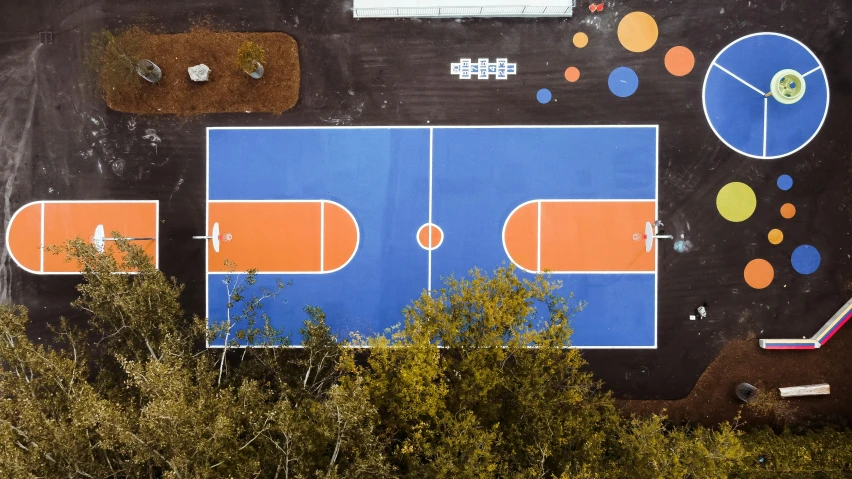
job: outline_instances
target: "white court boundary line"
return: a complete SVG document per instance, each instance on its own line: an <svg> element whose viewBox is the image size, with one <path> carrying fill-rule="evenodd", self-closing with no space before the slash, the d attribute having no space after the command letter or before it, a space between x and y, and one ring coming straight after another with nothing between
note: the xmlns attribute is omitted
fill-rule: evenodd
<svg viewBox="0 0 852 479"><path fill-rule="evenodd" d="M748 157L758 159L777 159L794 154L806 146L814 139L821 129L826 119L830 101L830 90L827 75L821 61L807 46L797 39L783 34L772 32L758 32L741 37L726 45L714 58L706 72L702 88L702 106L708 125L720 141L734 151ZM745 152L733 146L718 133L707 111L707 103L706 99L708 78L714 66L725 72L758 92L761 90L754 87L719 65L717 61L727 49L747 38L763 35L776 36L790 40L798 44L808 52L816 62L818 66L804 74L803 77L807 76L816 71L822 70L826 90L825 107L821 121L812 135L804 143L794 150L780 155L766 156L764 147L764 154L759 156ZM764 128L763 143L766 143L766 132Z"/></svg>
<svg viewBox="0 0 852 479"><path fill-rule="evenodd" d="M39 275L80 275L83 273L66 271L60 272L44 272L45 239L44 238L45 205L50 204L113 204L117 203L124 204L153 204L155 207L155 231L154 236L156 237L154 250L155 262L155 267L159 270L159 261L160 257L159 248L160 244L159 229L159 200L38 200L26 203L18 208L12 215L6 226L5 240L6 248L10 257L17 266L28 273ZM34 270L24 266L21 263L15 256L10 245L10 237L11 227L14 221L20 212L29 207L40 203L41 214L40 223L41 227L40 238L40 270ZM119 272L115 274L137 274L137 272Z"/></svg>
<svg viewBox="0 0 852 479"><path fill-rule="evenodd" d="M659 214L659 124L621 125L471 125L449 126L412 125L396 126L378 126L374 125L356 126L351 125L339 126L249 126L245 127L227 126L206 128L206 197L207 203L206 210L205 231L209 231L209 203L217 202L287 201L285 200L210 200L210 130L397 130L430 130L429 221L432 225L432 151L434 130L451 129L578 129L655 129L655 199L632 200L628 199L596 199L591 201L654 201L657 218ZM654 345L626 346L619 345L605 346L592 345L584 346L571 345L570 349L657 349L658 313L658 248L655 248L655 271L644 274L654 274L655 279L654 292ZM210 274L223 275L228 273L209 273L208 255L209 245L205 241L205 314L208 324L210 320L209 279ZM429 251L429 276L427 284L431 291L431 251ZM226 348L222 345L212 345L206 340L206 347L216 349ZM290 345L285 348L301 349L302 345ZM240 345L232 349L241 349L247 346ZM590 201L588 200L560 200L564 201ZM582 274L596 274L591 272L582 272ZM262 274L282 274L280 273L258 273ZM360 232L358 238L360 242Z"/></svg>

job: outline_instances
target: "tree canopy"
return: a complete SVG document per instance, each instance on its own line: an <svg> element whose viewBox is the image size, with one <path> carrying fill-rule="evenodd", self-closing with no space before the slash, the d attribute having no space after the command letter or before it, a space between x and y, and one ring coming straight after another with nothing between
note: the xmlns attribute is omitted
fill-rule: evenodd
<svg viewBox="0 0 852 479"><path fill-rule="evenodd" d="M281 348L290 343L285 333L274 328L262 310L264 295L287 294L284 283L276 291L252 292L252 273L234 276L228 304L235 315L208 327L206 319L187 315L179 306L183 287L156 269L139 247L120 239L103 255L90 244L77 240L54 250L78 262L84 277L74 307L86 313L89 327L80 331L60 317L53 326L55 343L38 345L27 337L28 310L21 306L0 306L0 471L12 478L385 478L687 478L776 477L836 477L852 472L852 435L848 430L788 431L778 434L770 429L743 430L735 418L714 428L672 424L662 416L621 418L609 393L587 368L579 350L570 347L570 320L584 305L569 294L560 295L560 283L547 277L519 278L510 266L489 273L475 269L463 278L448 278L441 289L417 298L403 313L399 327L375 337L336 338L320 308L306 305L301 348ZM205 341L220 339L225 347L205 349ZM137 274L111 274L120 270Z"/></svg>

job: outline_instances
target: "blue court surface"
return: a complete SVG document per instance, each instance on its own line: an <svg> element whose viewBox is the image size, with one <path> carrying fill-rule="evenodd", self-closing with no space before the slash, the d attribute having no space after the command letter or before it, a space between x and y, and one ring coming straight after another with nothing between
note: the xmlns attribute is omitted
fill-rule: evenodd
<svg viewBox="0 0 852 479"><path fill-rule="evenodd" d="M273 286L278 278L293 283L280 297L263 305L276 327L284 327L297 345L300 341L298 330L307 315L301 309L308 304L322 307L334 332L343 338L355 330L363 335L379 333L403 320L402 310L426 290L439 288L443 277L464 275L475 266L488 271L511 262L503 245L503 230L508 218L518 206L533 200L643 202L654 217L640 219L652 222L657 218L658 126L527 126L519 127L361 127L302 128L208 128L208 216L211 203L282 200L323 200L344 206L357 223L359 236L355 252L345 266L333 272L306 274L260 274L257 286ZM641 271L564 271L552 277L565 283L561 291L587 303L586 309L573 318L573 346L588 348L656 348L657 251L654 247L649 269ZM207 266L208 319L224 320L227 313L222 274ZM263 220L257 226L257 236L264 235ZM263 265L240 265L263 271ZM533 276L519 269L519 276Z"/></svg>
<svg viewBox="0 0 852 479"><path fill-rule="evenodd" d="M726 145L745 156L764 159L780 158L791 154L802 148L816 136L826 117L829 103L828 83L825 71L818 59L807 47L797 40L781 34L765 32L749 35L736 40L721 51L708 69L703 88L703 98L706 117L713 131ZM767 98L773 76L783 69L793 69L804 76L806 89L802 99L793 104L783 104L771 97Z"/></svg>

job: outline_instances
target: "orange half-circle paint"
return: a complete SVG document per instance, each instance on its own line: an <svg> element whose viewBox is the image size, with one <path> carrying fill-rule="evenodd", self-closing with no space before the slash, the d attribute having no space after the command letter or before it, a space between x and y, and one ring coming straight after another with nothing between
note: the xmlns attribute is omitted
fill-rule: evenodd
<svg viewBox="0 0 852 479"><path fill-rule="evenodd" d="M330 273L343 268L355 256L360 240L360 233L355 218L343 205L327 200L295 200L291 201L210 201L209 206L209 224L219 223L220 234L231 234L231 241L221 243L219 253L208 247L208 272L231 272L231 262L237 271L256 269L259 273L296 274Z"/></svg>
<svg viewBox="0 0 852 479"><path fill-rule="evenodd" d="M42 270L42 249L41 224L44 204L40 202L34 202L23 206L13 214L7 228L6 241L7 247L11 257L20 267L30 272L40 274Z"/></svg>
<svg viewBox="0 0 852 479"><path fill-rule="evenodd" d="M503 234L504 247L510 260L522 269L533 272L548 271L555 273L638 273L655 271L655 252L647 253L643 241L634 241L633 234L644 231L645 223L655 219L655 203L651 201L593 201L535 200L520 205L508 217L504 225Z"/></svg>
<svg viewBox="0 0 852 479"><path fill-rule="evenodd" d="M427 223L423 225L418 229L417 236L417 240L420 247L427 250L433 250L439 247L443 241L443 231L436 225Z"/></svg>
<svg viewBox="0 0 852 479"><path fill-rule="evenodd" d="M61 245L77 237L89 242L98 225L102 225L109 236L113 231L129 238L158 238L158 201L40 201L27 204L14 213L7 228L6 242L11 256L18 265L29 272L39 274L79 274L80 266L73 262L68 262L64 256L46 252L42 246ZM140 246L153 258L155 266L158 262L157 239L132 241Z"/></svg>

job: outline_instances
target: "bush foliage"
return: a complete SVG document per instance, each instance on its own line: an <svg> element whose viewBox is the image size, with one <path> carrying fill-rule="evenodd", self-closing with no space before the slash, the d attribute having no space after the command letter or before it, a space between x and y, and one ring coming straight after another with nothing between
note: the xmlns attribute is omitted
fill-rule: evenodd
<svg viewBox="0 0 852 479"><path fill-rule="evenodd" d="M579 350L569 348L571 318L583 305L559 295L560 284L545 277L519 279L511 268L499 268L490 275L474 269L465 279L449 278L439 291L419 297L405 310L402 324L383 336L335 338L320 308L307 306L300 349L265 347L288 344L288 338L273 328L262 310L264 301L287 291L284 283L275 291L254 291L252 273L229 277L229 316L208 331L205 319L187 316L180 308L181 285L159 272L139 248L121 239L112 245L120 254L101 254L79 239L59 249L80 264L84 279L74 306L89 316L89 329L80 332L58 319L53 344L37 344L26 338L27 310L22 307L0 307L0 468L6 477L131 478L383 478L713 478L736 477L839 477L852 472L852 433L842 430L775 433L767 428L744 432L735 421L712 428L673 425L661 416L620 418L609 394L587 369ZM206 349L204 340L218 341L227 347ZM118 270L138 272L133 275L110 274Z"/></svg>
<svg viewBox="0 0 852 479"><path fill-rule="evenodd" d="M255 63L263 63L264 61L265 52L261 46L251 41L246 40L241 44L237 52L236 65L248 74L254 71L256 67Z"/></svg>

